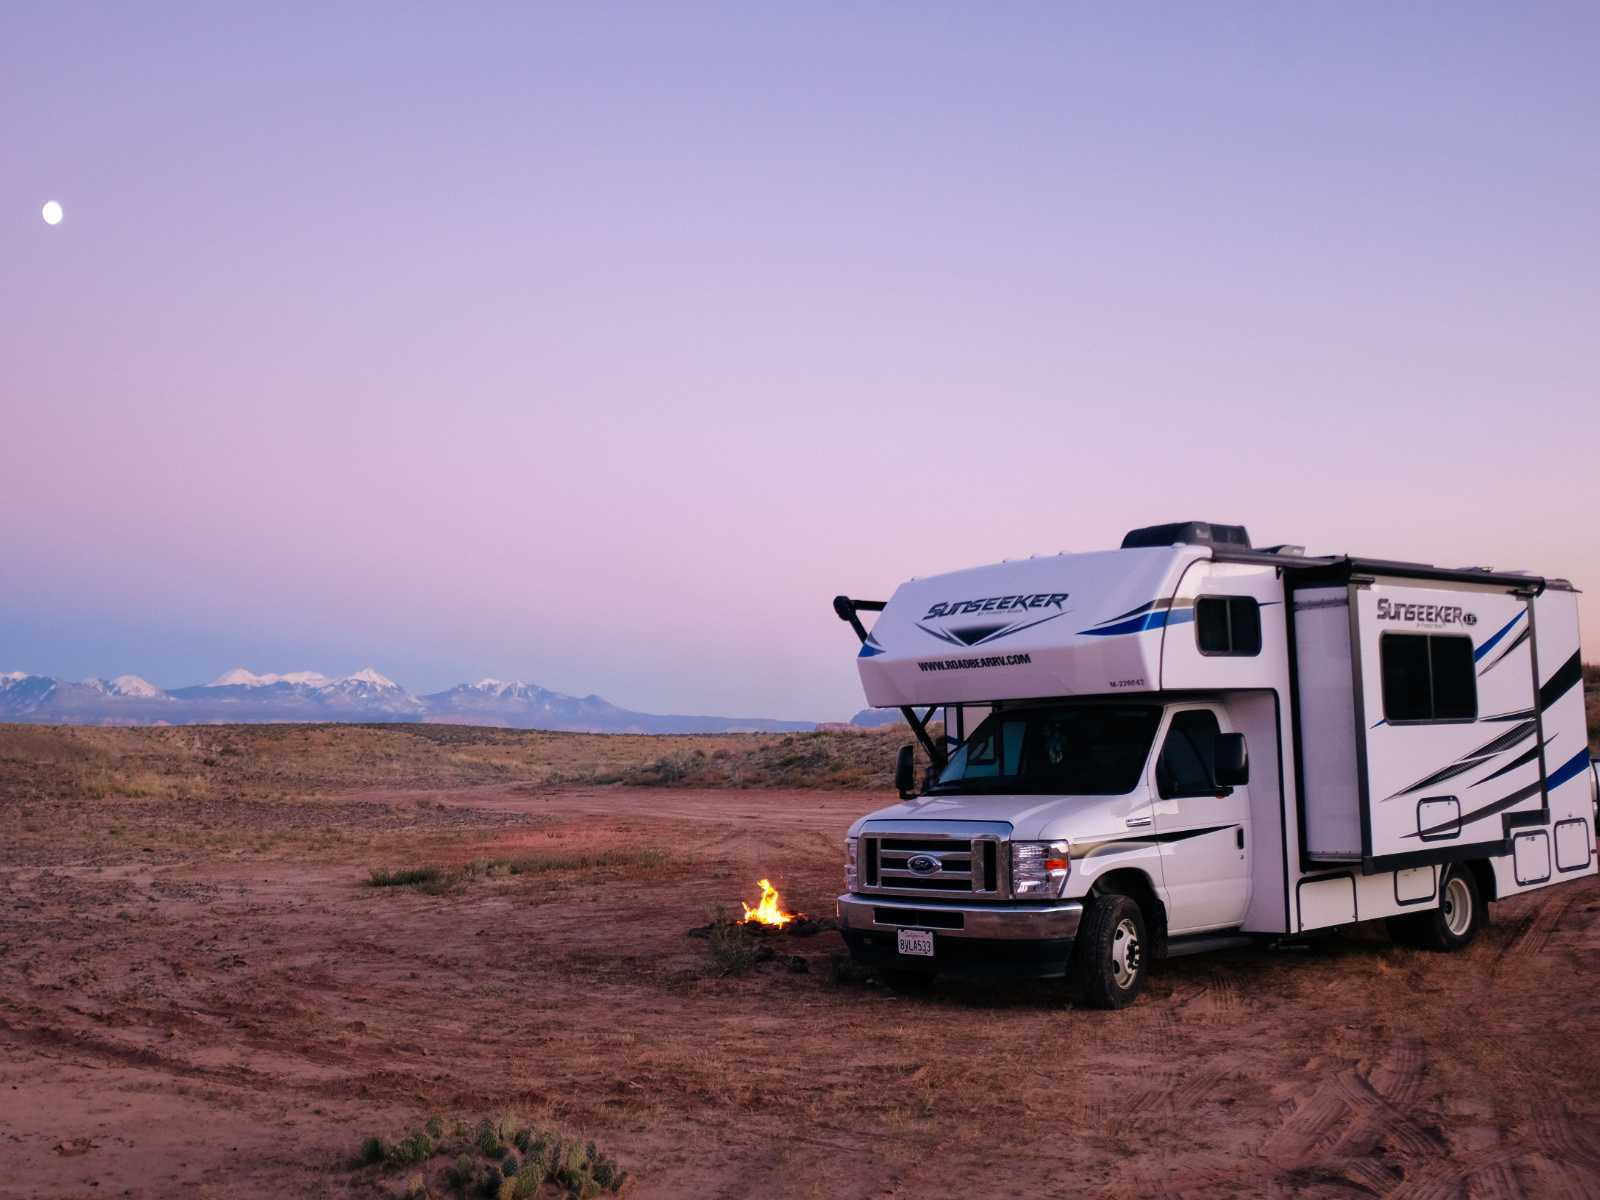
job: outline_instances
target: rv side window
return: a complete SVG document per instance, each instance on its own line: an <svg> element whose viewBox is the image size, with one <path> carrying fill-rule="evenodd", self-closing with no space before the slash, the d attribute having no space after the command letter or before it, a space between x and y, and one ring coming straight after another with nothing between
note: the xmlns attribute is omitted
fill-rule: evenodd
<svg viewBox="0 0 1600 1200"><path fill-rule="evenodd" d="M1476 719L1477 705L1472 641L1470 637L1389 633L1381 638L1380 651L1385 719L1392 723L1413 722L1466 721Z"/></svg>
<svg viewBox="0 0 1600 1200"><path fill-rule="evenodd" d="M1259 655L1261 648L1261 627L1258 601L1253 597L1234 596L1230 597L1201 597L1196 602L1195 609L1197 646L1202 654L1249 656Z"/></svg>
<svg viewBox="0 0 1600 1200"><path fill-rule="evenodd" d="M1189 710L1175 714L1170 725L1156 769L1158 791L1163 798L1208 795L1218 791L1212 775L1213 745L1220 731L1215 714L1208 710Z"/></svg>

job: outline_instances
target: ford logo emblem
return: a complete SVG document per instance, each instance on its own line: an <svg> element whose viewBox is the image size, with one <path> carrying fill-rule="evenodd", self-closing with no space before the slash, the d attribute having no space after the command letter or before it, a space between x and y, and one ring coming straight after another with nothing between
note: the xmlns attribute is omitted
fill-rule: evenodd
<svg viewBox="0 0 1600 1200"><path fill-rule="evenodd" d="M907 859L907 868L912 872L919 875L930 875L939 871L941 866L940 861L931 855L919 854Z"/></svg>

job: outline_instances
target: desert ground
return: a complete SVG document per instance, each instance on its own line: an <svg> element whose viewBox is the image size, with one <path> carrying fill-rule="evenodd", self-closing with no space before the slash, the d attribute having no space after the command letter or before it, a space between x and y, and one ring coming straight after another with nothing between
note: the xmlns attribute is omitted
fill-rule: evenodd
<svg viewBox="0 0 1600 1200"><path fill-rule="evenodd" d="M1044 986L945 986L904 998L837 966L837 935L780 938L769 961L749 963L690 930L757 898L756 879L770 877L791 909L831 916L846 824L890 797L886 776L900 733L631 739L461 729L292 727L125 730L0 727L0 1197L400 1196L419 1186L445 1197L451 1149L406 1166L356 1161L367 1138L400 1139L434 1117L449 1132L503 1117L595 1145L628 1172L623 1194L644 1198L1202 1196L1590 1197L1600 1193L1600 991L1600 883L1569 884L1495 906L1491 928L1464 955L1403 950L1369 927L1304 946L1236 951L1161 964L1139 1004L1118 1014L1074 1010Z"/></svg>

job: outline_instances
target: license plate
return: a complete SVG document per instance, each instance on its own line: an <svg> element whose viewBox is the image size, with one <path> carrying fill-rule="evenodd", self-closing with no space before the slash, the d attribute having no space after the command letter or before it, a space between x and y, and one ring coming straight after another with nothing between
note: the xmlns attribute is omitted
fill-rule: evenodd
<svg viewBox="0 0 1600 1200"><path fill-rule="evenodd" d="M928 957L934 956L934 939L931 931L902 929L897 932L899 954L906 955Z"/></svg>

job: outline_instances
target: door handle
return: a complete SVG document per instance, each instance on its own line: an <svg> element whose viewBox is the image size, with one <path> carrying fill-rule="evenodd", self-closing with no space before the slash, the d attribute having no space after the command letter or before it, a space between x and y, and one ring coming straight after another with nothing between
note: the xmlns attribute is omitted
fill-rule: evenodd
<svg viewBox="0 0 1600 1200"><path fill-rule="evenodd" d="M1245 832L1242 826L1236 828L1236 844L1239 849L1244 849L1245 845Z"/></svg>
<svg viewBox="0 0 1600 1200"><path fill-rule="evenodd" d="M1152 823L1152 818L1148 815L1143 816L1128 817L1125 823L1128 828L1147 827Z"/></svg>

